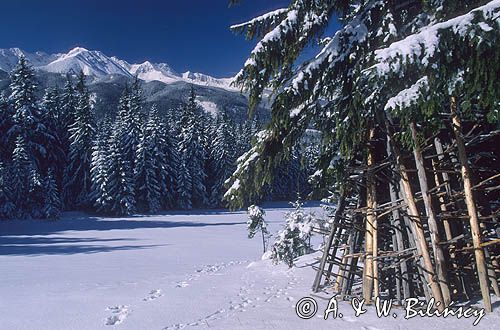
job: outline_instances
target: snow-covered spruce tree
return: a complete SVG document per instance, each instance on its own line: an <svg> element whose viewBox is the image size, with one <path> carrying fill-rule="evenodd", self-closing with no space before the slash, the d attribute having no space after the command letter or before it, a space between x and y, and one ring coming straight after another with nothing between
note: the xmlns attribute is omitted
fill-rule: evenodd
<svg viewBox="0 0 500 330"><path fill-rule="evenodd" d="M65 149L66 158L68 158L70 142L70 127L74 124L75 120L77 101L78 101L76 92L72 82L71 76L67 75L65 84L62 90L60 97L60 121L62 125L62 131L60 137L61 143Z"/></svg>
<svg viewBox="0 0 500 330"><path fill-rule="evenodd" d="M42 121L49 135L53 137L52 141L46 145L47 150L46 165L39 170L43 172L47 166L53 169L56 182L59 187L62 183L62 179L67 162L66 146L63 145L61 137L64 137L67 133L67 128L63 120L62 109L59 92L57 88L48 88L46 91L42 101L43 116Z"/></svg>
<svg viewBox="0 0 500 330"><path fill-rule="evenodd" d="M261 232L262 241L263 245L263 253L267 252L266 251L266 246L267 238L269 237L269 233L267 229L267 223L264 218L265 214L264 210L256 205L249 206L247 211L248 215L247 227L248 233L248 238L253 238L257 232Z"/></svg>
<svg viewBox="0 0 500 330"><path fill-rule="evenodd" d="M302 202L298 200L292 204L296 210L289 212L285 215L286 224L283 229L278 232L276 239L271 248L271 257L275 263L284 262L291 268L295 259L296 258L310 252L311 250L310 240L311 232L314 221L313 215L304 211Z"/></svg>
<svg viewBox="0 0 500 330"><path fill-rule="evenodd" d="M370 108L359 109L359 100L353 85L357 74L369 66L369 54L380 45L391 40L392 27L391 12L386 1L361 1L355 6L345 1L311 1L291 1L290 7L277 10L245 23L233 26L233 30L245 33L247 37L261 39L252 52L244 67L237 77L236 83L250 93L250 106L255 107L262 97L265 87L274 90L271 107L272 117L267 129L260 132L253 147L241 158L233 180L238 178L242 183L239 190L231 190L226 196L233 204L259 194L261 187L272 184L274 169L291 156L293 149L308 128L315 128L322 132L323 148L317 170L322 182L326 180L331 183L333 178L340 180L345 164L358 155L366 140L368 123L373 121L373 115ZM298 64L297 58L319 37L321 49L316 57ZM333 36L322 39L325 30L331 24L333 15L339 16L344 25Z"/></svg>
<svg viewBox="0 0 500 330"><path fill-rule="evenodd" d="M98 127L97 134L92 150L91 174L92 182L92 189L91 198L94 202L94 205L98 212L109 212L110 203L109 188L109 158L110 154L109 143L111 137L112 127L112 120L107 116Z"/></svg>
<svg viewBox="0 0 500 330"><path fill-rule="evenodd" d="M135 171L134 175L135 179L136 193L135 195L138 211L156 213L160 208L160 199L161 193L160 184L156 175L156 165L153 158L154 147L149 143L149 139L148 137L151 132L149 128L148 129L149 119L144 125L139 144L136 151L135 166Z"/></svg>
<svg viewBox="0 0 500 330"><path fill-rule="evenodd" d="M109 145L108 168L107 191L109 198L110 212L116 215L130 215L136 212L133 169L129 158L124 147L126 144L122 142L123 133L122 122L117 119L114 124L108 145Z"/></svg>
<svg viewBox="0 0 500 330"><path fill-rule="evenodd" d="M250 38L255 37L261 39L252 52L243 69L237 77L236 83L249 92L251 108L260 101L265 88L273 89L271 121L265 130L259 132L253 146L240 160L225 198L233 205L239 206L247 200L257 198L262 188L272 184L274 170L292 156L293 149L309 127L322 132L322 152L313 178L322 186L315 187L321 195L330 190L342 195L349 189L346 170L352 162L365 162L372 128L377 127L376 122L380 108L363 105L365 98L354 86L361 72L370 67L374 50L397 37L395 26L408 24L408 17L414 17L414 11L400 11L400 20L394 20L392 2L370 0L353 3L346 1L307 1L297 0L291 2L288 8L278 10L232 28L245 34ZM321 50L315 57L301 63L297 60L307 47L318 39ZM324 33L332 22L333 15L338 16L343 26L331 36L325 37ZM371 295L373 287L368 284L363 288L367 298ZM371 239L367 239L367 253L372 254L368 243ZM436 290L436 299L441 302L440 296ZM431 269L425 268L430 274L435 272ZM368 267L372 264L369 258Z"/></svg>
<svg viewBox="0 0 500 330"><path fill-rule="evenodd" d="M44 187L45 193L43 209L43 214L44 218L54 220L59 218L61 213L62 205L60 195L55 178L54 169L50 168L44 181Z"/></svg>
<svg viewBox="0 0 500 330"><path fill-rule="evenodd" d="M179 150L180 170L178 189L178 193L181 200L181 205L186 208L203 206L207 204L207 194L205 184L206 175L205 170L205 164L206 156L204 146L204 141L200 118L200 114L201 110L196 103L196 95L192 86L190 95L187 103L183 108L183 113L180 122Z"/></svg>
<svg viewBox="0 0 500 330"><path fill-rule="evenodd" d="M159 179L161 190L161 203L163 208L170 209L177 207L177 199L176 201L178 182L178 168L180 163L178 149L178 141L176 135L174 135L174 130L170 129L167 121L160 119L155 106L154 106L151 113L149 119L151 123L155 122L157 123L156 127L157 131L156 130L151 143L155 145L158 149L158 153L162 157L156 156L157 167L157 176Z"/></svg>
<svg viewBox="0 0 500 330"><path fill-rule="evenodd" d="M184 159L184 155L181 154L179 160L179 167L177 173L178 173L177 180L178 184L177 185L177 206L181 209L185 210L189 210L193 208L192 201L192 193L191 195L192 187L192 178L189 170L186 165L187 163L186 159Z"/></svg>
<svg viewBox="0 0 500 330"><path fill-rule="evenodd" d="M210 205L215 206L213 207L223 206L224 183L232 174L235 168L236 157L235 142L231 128L231 124L228 117L225 108L218 117L214 126L215 128L212 136L215 137L211 145L210 156L212 171L211 175L213 179L212 181L210 195Z"/></svg>
<svg viewBox="0 0 500 330"><path fill-rule="evenodd" d="M240 205L266 183L270 183L272 170L289 154L297 140L309 126L321 130L324 144L314 178L341 195L349 194L345 170L352 163L369 165L377 147L375 139L386 138L386 133L393 135L389 141L393 150L398 149L398 141L406 140L405 148L412 148L418 162L414 127L425 127L432 131L443 121L437 114L455 102L445 91L456 85L466 87L461 90L462 109L482 108L490 120L497 114L498 88L495 76L498 71L498 1L491 1L479 8L485 1L410 1L406 2L372 1L291 1L290 6L267 14L233 28L244 33L250 38L255 37L261 39L238 76L237 83L250 93L252 106L259 102L265 88L273 89L271 125L260 133L254 146L240 161L226 196L235 205ZM431 295L444 306L446 301L443 297L448 283L436 271L426 243L419 212L415 205L411 185L405 185L404 194L409 203L407 211L417 223L411 230L418 236L417 249L422 256L419 267L424 270L424 286L430 287ZM323 32L332 21L334 13L343 25L331 36L320 40L321 51L313 58L298 64L298 57L309 43L324 36ZM376 190L374 180L368 180L367 208L372 208ZM440 260L436 230L432 229L430 234L436 260ZM390 125L401 126L407 134L393 134ZM419 110L408 116L407 107L420 104ZM400 177L409 177L399 162L397 170ZM369 284L363 288L365 297L371 297L371 290ZM422 184L425 174L418 173L422 192L426 190ZM426 205L425 212L432 226L429 209ZM465 72L467 76L463 85L459 83ZM390 110L402 108L399 116ZM422 135L429 136L428 129Z"/></svg>
<svg viewBox="0 0 500 330"><path fill-rule="evenodd" d="M172 151L175 150L176 145L172 143L165 125L159 117L157 112L157 108L154 104L143 127L139 143L136 153L135 166L135 173L136 197L138 209L142 211L154 213L163 207L172 207L175 199L175 189L174 187L175 175L174 171L176 162L175 155Z"/></svg>
<svg viewBox="0 0 500 330"><path fill-rule="evenodd" d="M35 93L38 85L35 79L34 69L28 63L25 57L21 56L18 63L11 73L10 76L11 81L9 86L11 93L9 97L9 101L13 109L13 124L8 133L12 137L22 136L26 145L30 157L38 167L44 167L48 156L47 147L54 142L54 137L50 135L43 123L43 113L38 104Z"/></svg>
<svg viewBox="0 0 500 330"><path fill-rule="evenodd" d="M68 164L64 176L64 195L65 205L70 208L74 207L85 208L89 207L91 203L90 194L92 185L90 171L92 156L92 150L96 127L90 98L90 94L85 83L85 76L82 71L78 77L78 81L76 87L76 95L77 100L74 117L74 121L69 128L70 138L69 136L70 143L68 159Z"/></svg>
<svg viewBox="0 0 500 330"><path fill-rule="evenodd" d="M4 165L0 161L0 220L8 219L12 219L15 214L15 206L13 200L13 196L11 184L7 170Z"/></svg>
<svg viewBox="0 0 500 330"><path fill-rule="evenodd" d="M23 218L29 215L29 201L28 194L29 196L30 178L34 164L30 158L26 144L22 136L18 136L16 140L15 146L12 157L12 170L10 183L12 188L12 199L16 208L16 212L15 216L19 218Z"/></svg>
<svg viewBox="0 0 500 330"><path fill-rule="evenodd" d="M127 85L119 101L117 120L120 122L121 132L120 142L122 145L122 149L125 154L126 159L129 161L133 170L136 150L139 142L141 131L142 92L138 78L136 77L130 90Z"/></svg>
<svg viewBox="0 0 500 330"><path fill-rule="evenodd" d="M0 161L5 162L9 161L11 157L13 145L13 140L8 133L13 125L11 108L8 103L8 97L6 96L5 91L0 94Z"/></svg>

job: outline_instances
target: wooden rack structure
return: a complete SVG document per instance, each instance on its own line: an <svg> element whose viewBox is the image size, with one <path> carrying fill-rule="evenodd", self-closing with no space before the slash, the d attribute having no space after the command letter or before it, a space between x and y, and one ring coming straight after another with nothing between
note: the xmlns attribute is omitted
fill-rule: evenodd
<svg viewBox="0 0 500 330"><path fill-rule="evenodd" d="M500 296L498 281L500 273L500 221L500 130L489 125L470 122L461 123L452 99L450 113L442 115L447 127L432 136L424 136L415 123L409 123L413 147L404 149L394 133L401 128L386 118L384 127L374 126L370 131L365 156L355 160L347 172L342 195L338 197L336 210L331 223L312 291L332 290L343 298L362 297L369 303L376 297L394 300L401 304L408 297L425 297L428 301L432 296L439 304L438 309L442 309L452 301L464 301L480 295L487 311L492 311L490 292Z"/></svg>

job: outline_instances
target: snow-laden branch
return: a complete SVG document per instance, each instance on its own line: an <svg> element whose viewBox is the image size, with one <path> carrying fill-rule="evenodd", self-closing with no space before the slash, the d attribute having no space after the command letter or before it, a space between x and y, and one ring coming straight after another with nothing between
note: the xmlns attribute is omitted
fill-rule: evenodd
<svg viewBox="0 0 500 330"><path fill-rule="evenodd" d="M444 30L450 30L462 37L468 34L472 34L476 33L470 29L475 24L482 30L487 32L499 28L500 22L500 0L493 0L485 5L472 10L468 13L451 19L446 21L429 26L417 33L409 36L402 40L392 43L389 47L377 50L375 53L375 59L377 63L373 66L375 73L379 76L384 76L391 72L398 72L402 66L414 63L415 59L420 59L423 66L428 66L431 60L437 52L440 40L440 32ZM494 27L490 26L486 21L493 21ZM481 22L473 22L476 17L480 18Z"/></svg>
<svg viewBox="0 0 500 330"><path fill-rule="evenodd" d="M254 18L249 21L238 24L237 24L230 26L231 31L232 30L236 30L243 29L249 26L259 23L274 19L277 17L281 16L283 14L288 11L288 8L282 8L267 13L263 15Z"/></svg>
<svg viewBox="0 0 500 330"><path fill-rule="evenodd" d="M417 82L408 88L401 91L395 96L390 98L387 102L384 108L386 110L392 110L398 108L406 108L411 106L417 103L420 98L425 90L428 89L428 76L423 76L425 77L420 78Z"/></svg>

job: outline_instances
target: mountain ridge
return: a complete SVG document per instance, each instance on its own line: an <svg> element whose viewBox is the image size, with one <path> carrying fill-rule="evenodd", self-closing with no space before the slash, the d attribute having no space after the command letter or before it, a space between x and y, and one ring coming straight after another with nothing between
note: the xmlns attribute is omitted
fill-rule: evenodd
<svg viewBox="0 0 500 330"><path fill-rule="evenodd" d="M137 75L138 78L147 82L154 81L158 81L168 84L179 82L184 82L202 86L215 87L231 91L238 91L231 84L234 78L216 78L206 74L187 71L181 74L178 73L166 63L154 63L147 61L140 63L130 63L115 56L109 56L98 50L91 50L81 47L76 47L65 53L48 54L39 50L33 53L27 52L19 48L10 48L0 49L0 70L10 72L15 66L21 55L24 55L33 67L37 70L47 72L64 74L67 73L83 71L85 75L91 76L97 78L103 78L110 75L119 75L130 77Z"/></svg>

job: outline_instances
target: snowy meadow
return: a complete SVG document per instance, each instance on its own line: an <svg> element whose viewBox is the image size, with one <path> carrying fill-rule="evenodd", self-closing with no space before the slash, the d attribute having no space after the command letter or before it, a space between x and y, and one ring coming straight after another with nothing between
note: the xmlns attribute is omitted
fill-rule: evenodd
<svg viewBox="0 0 500 330"><path fill-rule="evenodd" d="M330 329L334 327L345 327L351 329L422 329L422 324L448 329L467 329L472 327L473 319L435 318L403 320L402 309L394 309L402 318L376 318L374 308L368 308L368 313L356 318L348 302L341 302L338 309L346 316L342 318L323 320L323 310L332 294L315 296L319 307L317 316L309 320L302 320L295 313L295 302L309 295L314 272L310 265L319 254L308 255L297 261L296 267L290 268L284 264L273 265L270 260L261 260L261 240L247 238L246 224L247 212L231 212L220 210L171 212L159 215L116 218L90 217L80 213L67 213L57 222L17 221L0 223L0 271L2 275L0 307L2 311L0 329L52 330L59 329L89 330L98 329L229 329ZM285 213L292 210L286 203L269 204L265 209L270 232L274 234L282 227ZM485 316L476 329L496 329L500 316L496 313ZM315 206L311 209L319 215L323 211Z"/></svg>

